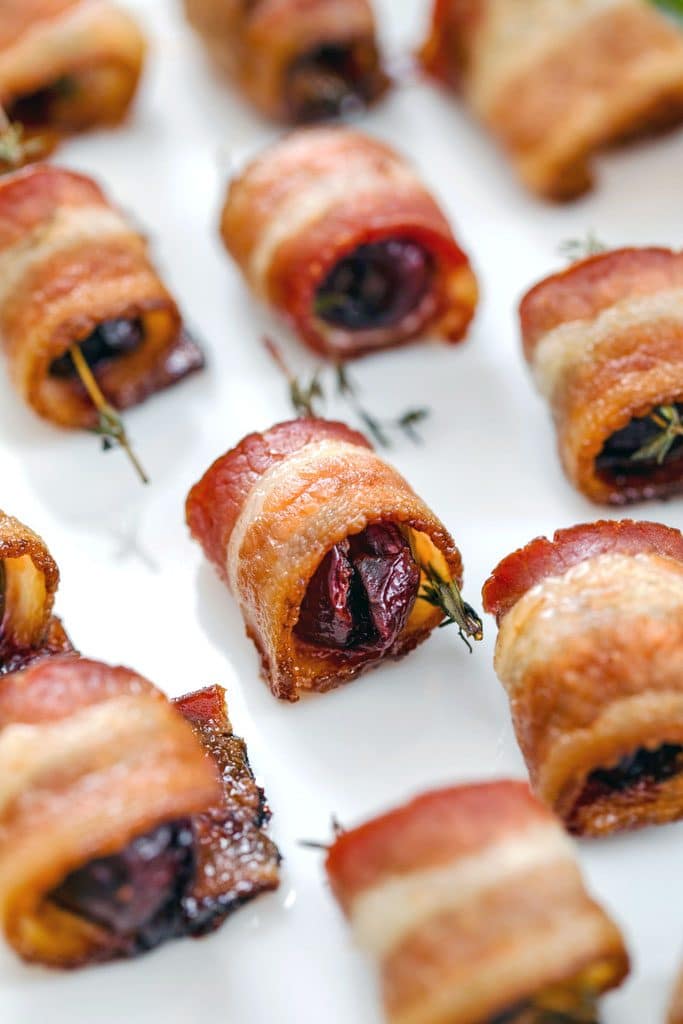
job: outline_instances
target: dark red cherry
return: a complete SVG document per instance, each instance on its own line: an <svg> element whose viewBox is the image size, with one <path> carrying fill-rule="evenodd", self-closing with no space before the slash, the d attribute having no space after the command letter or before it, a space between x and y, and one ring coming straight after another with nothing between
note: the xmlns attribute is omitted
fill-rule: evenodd
<svg viewBox="0 0 683 1024"><path fill-rule="evenodd" d="M143 341L144 329L140 320L115 319L101 323L79 346L88 364L93 368L105 361L135 351ZM50 365L49 372L51 376L61 378L72 378L78 374L68 352L54 360Z"/></svg>
<svg viewBox="0 0 683 1024"><path fill-rule="evenodd" d="M372 330L399 324L412 312L418 308L431 286L433 275L433 260L421 245L409 240L390 239L360 246L350 255L336 264L316 293L315 306L316 315L328 324L350 330Z"/></svg>
<svg viewBox="0 0 683 1024"><path fill-rule="evenodd" d="M375 524L333 548L324 559L311 581L304 599L295 631L300 638L318 646L338 650L364 650L379 654L391 647L405 626L417 596L420 583L420 571L413 558L409 543L394 524Z"/></svg>

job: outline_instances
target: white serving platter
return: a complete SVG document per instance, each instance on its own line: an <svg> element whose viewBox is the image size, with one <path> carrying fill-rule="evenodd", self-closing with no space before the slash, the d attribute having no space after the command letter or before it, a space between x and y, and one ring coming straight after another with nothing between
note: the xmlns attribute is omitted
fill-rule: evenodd
<svg viewBox="0 0 683 1024"><path fill-rule="evenodd" d="M326 696L288 706L276 702L263 682L235 606L187 534L183 512L185 493L210 462L247 433L289 417L285 384L259 342L265 328L286 337L251 300L217 238L217 218L230 171L275 134L217 80L173 0L131 0L154 44L135 116L122 131L86 136L60 150L58 162L96 176L151 235L158 264L208 351L209 370L125 416L153 483L142 489L120 451L103 455L90 435L63 433L36 419L15 396L3 371L0 377L0 505L43 534L63 572L57 607L81 651L136 668L174 695L215 681L227 687L235 729L247 739L252 760L274 810L272 831L285 856L281 890L250 904L207 940L174 942L137 961L65 974L25 966L0 945L0 1021L4 1024L187 1024L202 1020L246 1024L379 1024L381 1018L372 970L357 951L325 885L320 855L300 848L299 839L328 837L332 813L349 826L428 787L456 781L526 774L511 728L507 702L492 669L494 623L487 620L487 638L470 657L453 630L440 631L414 655ZM605 515L574 492L561 474L547 408L534 392L521 356L515 309L525 287L562 263L558 244L593 229L609 244L683 243L683 131L599 159L597 191L576 204L552 208L525 195L487 137L456 104L427 85L413 80L360 122L363 127L408 152L447 210L479 273L484 298L467 344L453 348L430 343L367 359L351 368L369 406L387 416L423 403L433 410L420 448L401 438L388 455L453 531L465 558L467 599L478 605L481 585L499 558L535 535ZM683 941L681 862L683 824L579 847L592 888L623 927L634 961L631 981L605 1002L605 1024L660 1024ZM428 0L376 0L388 45L396 55L419 40ZM683 500L634 507L629 514L683 527ZM309 373L316 363L298 347L286 348L297 369Z"/></svg>

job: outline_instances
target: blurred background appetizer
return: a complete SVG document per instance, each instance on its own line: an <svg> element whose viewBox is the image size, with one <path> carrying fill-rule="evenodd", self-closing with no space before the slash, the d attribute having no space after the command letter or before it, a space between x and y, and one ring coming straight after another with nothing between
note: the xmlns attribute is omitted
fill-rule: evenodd
<svg viewBox="0 0 683 1024"><path fill-rule="evenodd" d="M71 650L71 644L59 619L53 615L53 607L59 580L59 570L44 541L28 527L0 510L0 676L18 669L41 657Z"/></svg>
<svg viewBox="0 0 683 1024"><path fill-rule="evenodd" d="M217 928L231 911L262 891L277 888L279 855L261 828L268 815L262 793L253 780L242 741L233 736L220 687L211 688L171 703L148 681L129 670L66 655L48 659L5 677L0 688L0 921L11 946L25 960L53 967L75 967L140 954L171 938L200 935Z"/></svg>
<svg viewBox="0 0 683 1024"><path fill-rule="evenodd" d="M679 531L658 524L625 520L597 522L557 531L551 541L541 536L501 561L483 588L484 609L497 617L499 628L494 667L509 696L515 730L536 793L576 834L594 837L683 818L683 537Z"/></svg>
<svg viewBox="0 0 683 1024"><path fill-rule="evenodd" d="M202 38L211 56L246 98L268 118L295 124L313 122L355 112L377 100L387 89L389 81L383 69L377 40L374 14L369 0L260 0L256 4L239 0L184 0L187 16Z"/></svg>
<svg viewBox="0 0 683 1024"><path fill-rule="evenodd" d="M24 134L56 136L117 124L125 117L136 91L145 56L145 40L135 18L108 0L0 0L0 103L10 121L21 127Z"/></svg>
<svg viewBox="0 0 683 1024"><path fill-rule="evenodd" d="M215 462L188 494L186 512L189 529L239 603L248 634L260 653L263 673L276 697L294 701L305 691L325 691L352 678L386 658L397 658L409 652L445 620L456 624L464 638L481 639L481 621L461 597L462 565L460 554L448 531L394 469L377 456L364 436L340 423L304 417L249 436Z"/></svg>
<svg viewBox="0 0 683 1024"><path fill-rule="evenodd" d="M328 854L326 866L331 888L350 924L358 945L379 964L386 1018L392 1024L597 1024L599 996L620 984L628 972L628 958L619 930L586 892L572 846L555 819L531 795L526 784L506 781L442 789L419 796L408 804L337 837Z"/></svg>
<svg viewBox="0 0 683 1024"><path fill-rule="evenodd" d="M220 226L223 239L254 294L282 314L302 340L316 352L341 360L392 347L431 334L455 343L464 337L477 305L477 283L466 255L456 242L446 218L407 161L387 145L344 127L301 130L270 147L231 183Z"/></svg>
<svg viewBox="0 0 683 1024"><path fill-rule="evenodd" d="M683 490L683 253L661 248L631 248L595 254L542 281L523 298L520 312L524 351L538 389L550 404L554 416L561 459L568 479L591 500L601 503L623 504L648 498L665 497Z"/></svg>
<svg viewBox="0 0 683 1024"><path fill-rule="evenodd" d="M129 224L91 178L40 163L0 178L0 343L7 359L12 385L37 414L62 427L98 430L106 439L120 443L126 441L117 412L174 383L204 366L203 355L184 329L178 308L150 262L147 239Z"/></svg>
<svg viewBox="0 0 683 1024"><path fill-rule="evenodd" d="M427 72L458 93L499 142L527 187L542 196L559 200L575 197L591 187L591 157L600 149L680 122L683 117L683 31L674 18L666 17L667 0L552 0L434 0L432 25L421 55Z"/></svg>

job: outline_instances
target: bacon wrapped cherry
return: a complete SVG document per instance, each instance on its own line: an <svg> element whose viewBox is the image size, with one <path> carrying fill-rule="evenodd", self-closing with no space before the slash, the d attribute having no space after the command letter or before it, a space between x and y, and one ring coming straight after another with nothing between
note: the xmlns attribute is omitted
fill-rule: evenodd
<svg viewBox="0 0 683 1024"><path fill-rule="evenodd" d="M600 522L558 531L552 541L540 537L500 562L483 589L484 605L499 621L495 668L510 697L516 733L537 795L577 834L597 836L683 818L683 535L660 524L628 521Z"/></svg>
<svg viewBox="0 0 683 1024"><path fill-rule="evenodd" d="M586 891L572 846L555 818L531 796L527 786L516 782L500 782L454 787L420 795L407 804L337 836L328 853L326 867L331 889L351 926L356 942L379 966L386 1019L390 1024L433 1024L449 1021L465 1024L592 1024L597 1018L599 996L620 984L628 972L628 957L619 930Z"/></svg>
<svg viewBox="0 0 683 1024"><path fill-rule="evenodd" d="M458 245L441 210L404 159L383 144L346 128L299 131L268 149L231 184L222 218L223 239L253 292L283 314L304 342L316 351L341 360L401 344L431 334L455 343L464 337L477 305L477 283L467 258Z"/></svg>
<svg viewBox="0 0 683 1024"><path fill-rule="evenodd" d="M480 638L481 622L460 596L462 569L460 555L449 533L396 472L375 454L364 437L340 423L302 418L249 436L213 464L188 495L186 510L190 529L239 602L248 632L260 652L264 674L276 696L295 701L303 691L330 689L385 659L403 656L424 639L446 618L457 623L464 634Z"/></svg>
<svg viewBox="0 0 683 1024"><path fill-rule="evenodd" d="M242 93L268 117L294 124L308 123L333 118L371 104L384 93L390 82L382 68L372 7L369 0L264 0L257 4L246 4L239 0L185 0L186 15L202 37L213 58L228 74Z"/></svg>
<svg viewBox="0 0 683 1024"><path fill-rule="evenodd" d="M556 425L560 454L565 471L572 483L595 502L620 504L679 493L683 488L683 318L681 300L683 293L683 255L666 249L645 248L610 251L577 262L563 272L543 280L524 297L520 310L524 350L538 387L550 403Z"/></svg>
<svg viewBox="0 0 683 1024"><path fill-rule="evenodd" d="M254 783L243 743L232 734L221 689L217 686L177 700L175 709L152 684L129 670L59 655L7 676L0 691L0 774L5 781L0 800L0 920L11 945L24 959L55 967L70 967L139 954L171 938L205 933L216 927L241 903L278 884L279 854L262 830L268 815L261 790Z"/></svg>

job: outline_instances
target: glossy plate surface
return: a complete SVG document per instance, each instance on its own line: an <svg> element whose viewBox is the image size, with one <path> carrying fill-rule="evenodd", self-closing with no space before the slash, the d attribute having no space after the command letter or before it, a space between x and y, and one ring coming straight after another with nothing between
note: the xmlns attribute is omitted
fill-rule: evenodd
<svg viewBox="0 0 683 1024"><path fill-rule="evenodd" d="M471 657L452 630L442 630L414 655L327 696L288 706L275 702L258 675L256 657L235 606L185 531L182 507L187 490L211 461L246 433L290 416L284 383L259 342L264 329L286 341L285 332L252 304L218 239L217 218L230 171L275 134L215 79L173 0L135 0L154 45L140 101L126 129L82 138L61 149L60 162L96 176L150 235L159 266L208 352L209 371L126 415L126 423L153 482L143 490L120 452L101 453L93 436L62 433L36 420L11 391L2 367L0 378L0 505L43 534L63 573L57 608L82 652L138 669L174 695L216 681L227 686L235 730L247 738L252 760L274 810L273 832L286 857L281 891L245 908L212 938L174 943L136 962L62 975L24 966L0 944L0 1020L5 1024L162 1024L221 1021L236 1024L380 1024L372 971L357 951L323 881L319 855L298 847L298 839L328 837L331 815L350 825L432 786L462 780L524 774L505 699L491 667L495 624ZM407 151L448 210L481 278L483 301L468 343L458 349L427 344L368 359L351 367L367 407L387 418L416 405L432 408L421 448L399 437L389 456L451 528L465 557L467 599L478 605L480 586L499 558L537 534L601 516L563 479L546 406L533 390L521 355L514 306L527 286L563 262L557 246L592 229L609 244L683 244L682 131L598 160L598 189L588 198L570 206L550 207L525 196L487 138L453 101L415 81L395 93L360 125ZM634 957L634 978L604 1006L606 1024L657 1024L662 1018L683 940L681 893L682 824L596 844L581 844L581 858L592 886L623 927ZM385 35L395 51L418 40L427 0L380 0ZM683 499L633 508L632 514L683 527ZM315 364L301 349L286 344L295 369L310 373Z"/></svg>

